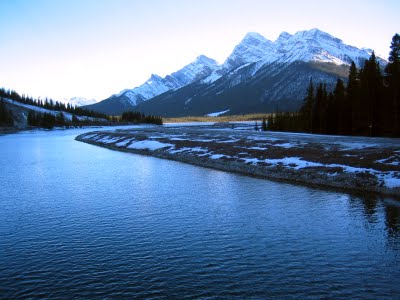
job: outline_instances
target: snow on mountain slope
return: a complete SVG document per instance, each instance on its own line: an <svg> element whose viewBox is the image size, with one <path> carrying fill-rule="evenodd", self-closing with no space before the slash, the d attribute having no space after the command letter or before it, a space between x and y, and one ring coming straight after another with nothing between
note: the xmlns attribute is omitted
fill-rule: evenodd
<svg viewBox="0 0 400 300"><path fill-rule="evenodd" d="M338 65L344 64L350 65L353 60L360 68L364 61L370 57L372 49L361 49L344 44L343 41L329 34L315 28L307 31L300 31L293 35L283 31L275 42L271 42L260 35L255 33L251 33L247 34L240 44L236 46L232 53L227 59L224 64L225 69L232 69L249 62L263 61L266 63L277 61L285 63L298 60L307 62L311 61L328 62Z"/></svg>
<svg viewBox="0 0 400 300"><path fill-rule="evenodd" d="M272 42L261 35L257 33L248 33L241 42L237 45L221 67L204 79L203 83L212 83L228 73L230 71L243 66L249 63L258 62L254 72L255 72L264 65L274 62L285 63L291 63L295 61L301 61L308 62L313 61L331 63L338 65L350 65L353 60L358 67L362 67L365 60L369 58L372 52L372 49L361 49L344 44L343 41L329 34L315 28L307 31L300 31L292 35L286 32L282 32L276 41ZM386 63L383 59L378 58L382 65Z"/></svg>
<svg viewBox="0 0 400 300"><path fill-rule="evenodd" d="M203 55L200 55L196 60L196 61L186 66L180 70L171 74L171 77L175 78L180 84L182 86L192 82L196 81L205 77L212 73L212 72L218 68L218 63L214 60Z"/></svg>
<svg viewBox="0 0 400 300"><path fill-rule="evenodd" d="M152 74L148 80L145 83L138 87L130 90L125 90L117 95L111 97L124 97L129 101L131 105L135 105L143 101L156 96L171 89L179 87L179 83L173 78L169 76L163 78L157 75Z"/></svg>
<svg viewBox="0 0 400 300"><path fill-rule="evenodd" d="M133 106L146 100L152 98L169 90L178 88L193 82L207 76L217 69L218 65L216 61L201 54L195 61L187 65L178 71L168 75L164 78L154 74L142 85L133 89L124 90L118 94L110 97L110 98L117 97L121 97L129 101L132 106Z"/></svg>
<svg viewBox="0 0 400 300"><path fill-rule="evenodd" d="M275 53L275 57L271 57L273 62L277 57L280 62L292 62L298 60L309 62L307 61L329 62L338 65L345 64L349 66L353 60L359 68L362 66L364 61L370 57L372 50L368 49L359 49L355 47L344 44L343 41L333 36L318 29L315 28L308 31L300 31L292 36L287 33L282 33L274 43ZM265 59L269 59L268 55Z"/></svg>
<svg viewBox="0 0 400 300"><path fill-rule="evenodd" d="M234 49L231 55L227 59L223 65L223 68L227 70L231 70L236 68L242 65L251 62L255 62L264 59L269 56L274 55L275 50L273 42L272 42L261 35L260 34L251 32L247 34L244 38Z"/></svg>
<svg viewBox="0 0 400 300"><path fill-rule="evenodd" d="M69 99L63 98L56 101L58 101L65 104L69 104L68 103L73 106L82 106L94 104L98 102L97 100L93 99L89 99L82 97L74 97Z"/></svg>

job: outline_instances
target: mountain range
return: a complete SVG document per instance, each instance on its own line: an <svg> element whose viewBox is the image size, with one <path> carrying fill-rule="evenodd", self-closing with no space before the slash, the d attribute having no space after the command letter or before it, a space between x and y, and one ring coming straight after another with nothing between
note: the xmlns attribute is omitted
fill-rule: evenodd
<svg viewBox="0 0 400 300"><path fill-rule="evenodd" d="M361 49L344 44L342 40L318 29L312 29L307 31L300 31L293 35L286 32L281 33L276 41L271 41L259 34L253 32L246 34L242 41L235 47L224 63L219 65L216 61L203 55L199 56L196 60L179 70L163 78L154 74L143 84L136 88L124 90L100 102L85 107L96 111L111 114L120 114L124 111L133 110L145 113L171 117L175 116L204 115L220 112L227 114L239 114L255 112L292 111L299 108L304 97L306 88L311 77L315 83L322 82L326 83L328 89L332 90L338 78L346 80L349 66L353 60L359 68L370 57L372 49ZM385 60L378 58L382 66L386 64Z"/></svg>

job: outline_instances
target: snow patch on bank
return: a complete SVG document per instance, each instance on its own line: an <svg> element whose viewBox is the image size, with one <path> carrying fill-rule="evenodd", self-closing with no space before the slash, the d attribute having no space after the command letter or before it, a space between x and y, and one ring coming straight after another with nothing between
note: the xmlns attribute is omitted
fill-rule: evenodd
<svg viewBox="0 0 400 300"><path fill-rule="evenodd" d="M214 154L209 157L211 159L220 159L226 156L227 155L219 154Z"/></svg>
<svg viewBox="0 0 400 300"><path fill-rule="evenodd" d="M131 143L127 148L135 149L140 150L147 150L145 149L152 151L168 147L173 147L173 145L172 144L162 143L161 142L148 140L143 140L145 141L139 141Z"/></svg>
<svg viewBox="0 0 400 300"><path fill-rule="evenodd" d="M97 140L97 142L99 142L109 144L117 142L120 138L121 137L110 137L106 136L108 137L104 137Z"/></svg>
<svg viewBox="0 0 400 300"><path fill-rule="evenodd" d="M378 175L378 176L385 186L389 188L396 188L400 187L400 182L399 173L397 172L390 172L386 174L382 174ZM397 178L396 176L397 174Z"/></svg>
<svg viewBox="0 0 400 300"><path fill-rule="evenodd" d="M400 173L395 166L399 166L400 160L399 151L395 150L392 155L373 161L377 164L372 169L370 165L358 165L336 164L329 161L304 159L301 150L305 151L310 144L299 141L291 141L270 137L254 135L244 136L243 134L235 135L223 135L212 129L205 133L195 131L187 133L179 133L175 130L170 129L171 135L157 130L148 132L144 131L137 135L137 139L132 135L128 136L118 135L109 135L97 132L85 135L84 139L106 144L113 144L118 147L130 149L155 151L161 149L172 155L182 155L185 159L198 158L213 160L227 160L239 162L247 165L251 164L255 168L263 168L272 172L284 172L288 170L298 171L303 169L308 172L325 175L335 181L338 175L342 181L342 176L345 172L349 178L361 178L361 182L391 189L400 188ZM340 145L353 149L359 149L358 153L375 144L361 142L359 143L344 142ZM363 158L362 153L347 154L343 152L343 157L353 156ZM293 150L287 151L287 156L283 157L275 155L293 147ZM384 164L391 167L380 170L379 164ZM222 144L239 142L230 146ZM280 158L268 158L269 155L273 155ZM325 150L329 155L329 150L324 146ZM146 135L147 140L140 140ZM295 150L298 155L292 155ZM327 143L320 145L333 145ZM188 141L186 144L181 141ZM337 147L332 150L337 151Z"/></svg>
<svg viewBox="0 0 400 300"><path fill-rule="evenodd" d="M272 146L285 148L287 149L290 148L295 147L295 145L291 143L284 143L280 144L276 144Z"/></svg>
<svg viewBox="0 0 400 300"><path fill-rule="evenodd" d="M289 168L291 168L297 170L308 167L320 167L325 165L318 163L303 160L299 157L284 157L286 158L278 159L266 159L265 162L274 165L282 164Z"/></svg>
<svg viewBox="0 0 400 300"><path fill-rule="evenodd" d="M121 141L115 144L117 147L124 147L128 145L132 140L130 139L126 139L128 140Z"/></svg>

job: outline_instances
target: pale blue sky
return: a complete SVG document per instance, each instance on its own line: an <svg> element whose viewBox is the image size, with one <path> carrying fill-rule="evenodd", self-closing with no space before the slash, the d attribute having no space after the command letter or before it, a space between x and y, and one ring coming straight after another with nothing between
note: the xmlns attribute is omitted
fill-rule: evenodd
<svg viewBox="0 0 400 300"><path fill-rule="evenodd" d="M274 41L283 30L291 33L316 27L333 35L354 46L371 48L387 59L391 37L400 30L400 1L396 0L342 0L330 1L206 0L199 1L179 0L0 0L0 85L37 97L42 96L57 98L79 96L101 100L126 88L132 88L141 84L153 73L164 76L191 62L200 54L204 54L222 63L247 32L257 32Z"/></svg>

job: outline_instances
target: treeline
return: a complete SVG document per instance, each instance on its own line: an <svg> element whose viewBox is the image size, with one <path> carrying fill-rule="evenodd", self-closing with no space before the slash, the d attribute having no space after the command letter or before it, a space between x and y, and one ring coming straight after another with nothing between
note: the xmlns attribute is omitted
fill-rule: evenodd
<svg viewBox="0 0 400 300"><path fill-rule="evenodd" d="M110 120L106 124L95 120L83 119L79 119L77 116L73 115L71 120L66 119L63 112L58 112L57 114L36 112L32 110L30 110L27 118L29 127L30 126L45 128L50 129L54 127L76 127L80 126L101 125L120 125L144 123L154 124L159 125L163 124L162 118L157 116L147 116L143 114L136 112L125 112L120 116L107 116L107 120Z"/></svg>
<svg viewBox="0 0 400 300"><path fill-rule="evenodd" d="M339 78L333 92L328 92L324 83L320 83L315 87L311 77L303 105L298 113L277 113L268 117L268 130L295 131L328 134L379 136L400 136L400 34L395 34L392 40L389 61L383 74L374 52L359 71L353 61L350 67L347 85Z"/></svg>
<svg viewBox="0 0 400 300"><path fill-rule="evenodd" d="M24 95L19 95L16 91L12 90L7 90L3 88L0 88L0 97L7 98L24 104L31 105L50 110L57 111L63 111L80 116L86 116L90 117L108 119L108 115L84 109L79 107L70 105L69 103L65 104L58 101L54 101L51 99L45 98L44 100L40 99L35 99L31 97Z"/></svg>
<svg viewBox="0 0 400 300"><path fill-rule="evenodd" d="M28 113L27 121L29 126L38 127L49 129L51 129L54 127L76 127L81 126L100 125L105 123L88 120L80 120L74 115L72 115L72 120L66 120L63 112L58 112L57 114L47 113L41 113L30 110Z"/></svg>
<svg viewBox="0 0 400 300"><path fill-rule="evenodd" d="M149 123L153 124L162 125L163 123L163 119L159 116L155 116L149 115L147 116L139 112L128 111L121 114L121 120L122 122L135 123Z"/></svg>
<svg viewBox="0 0 400 300"><path fill-rule="evenodd" d="M56 126L61 127L71 127L97 125L122 125L135 123L148 123L162 125L163 121L161 117L157 116L147 116L138 112L125 112L120 116L110 116L102 113L98 113L68 104L66 105L57 101L55 102L46 98L44 101L23 95L19 95L16 91L0 88L0 126L13 126L13 117L11 111L7 109L3 98L7 98L25 104L30 105L49 110L55 112L41 112L33 110L29 110L27 121L29 126L39 127L51 129Z"/></svg>

